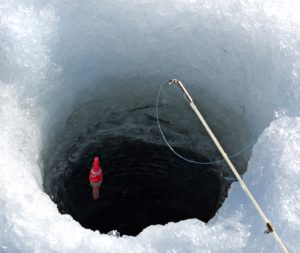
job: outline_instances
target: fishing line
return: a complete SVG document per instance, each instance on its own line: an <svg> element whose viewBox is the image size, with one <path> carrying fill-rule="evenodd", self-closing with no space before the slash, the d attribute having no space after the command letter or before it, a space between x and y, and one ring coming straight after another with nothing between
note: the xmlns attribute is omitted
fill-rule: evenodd
<svg viewBox="0 0 300 253"><path fill-rule="evenodd" d="M158 108L159 106L159 102L163 86L169 82L167 81L165 81L160 85L159 90L156 99L156 107L155 105L156 117L157 125L160 133L165 143L174 154L181 159L187 162L197 164L203 165L207 165L218 164L223 162L226 160L222 159L210 162L202 162L189 159L183 156L174 150L174 149L167 140L165 135L162 130L159 118L159 112ZM234 158L238 156L242 153L246 151L255 144L253 143L252 143L248 145L247 146L236 153L228 157L231 159Z"/></svg>

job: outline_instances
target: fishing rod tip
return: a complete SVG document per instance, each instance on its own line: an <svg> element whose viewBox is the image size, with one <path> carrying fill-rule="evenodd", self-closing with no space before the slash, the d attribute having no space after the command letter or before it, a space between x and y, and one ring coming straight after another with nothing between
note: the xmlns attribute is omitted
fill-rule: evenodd
<svg viewBox="0 0 300 253"><path fill-rule="evenodd" d="M175 79L170 79L168 82L169 85L177 85L179 82L179 80Z"/></svg>

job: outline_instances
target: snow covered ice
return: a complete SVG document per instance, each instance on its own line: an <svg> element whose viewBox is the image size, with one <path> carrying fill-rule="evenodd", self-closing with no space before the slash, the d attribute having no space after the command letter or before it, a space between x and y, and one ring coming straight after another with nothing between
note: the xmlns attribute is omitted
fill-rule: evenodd
<svg viewBox="0 0 300 253"><path fill-rule="evenodd" d="M180 222L151 226L135 237L128 236L116 237L85 229L69 215L62 215L50 198L43 190L44 157L52 139L61 132L66 124L77 123L73 131L67 134L61 146L68 146L71 141L90 121L88 114L85 118L76 118L72 111L79 105L85 105L98 96L102 100L94 107L89 108L93 112L115 112L114 106L117 101L125 109L140 106L139 101L153 102L159 85L165 80L176 77L188 84L194 98L228 151L232 154L249 143L255 142L244 178L247 184L291 252L298 252L300 248L300 78L300 1L193 1L189 0L137 1L81 1L1 0L0 5L0 209L0 252L18 253L43 252L218 252L227 253L280 252L272 236L263 234L265 227L238 184L234 182L227 198L215 217L206 224L196 219L184 220ZM189 146L188 140L196 140L197 127L192 126L185 131L188 138L179 141L178 145ZM176 119L177 108L167 113ZM51 155L54 160L60 156L58 152ZM76 119L70 123L70 114Z"/></svg>

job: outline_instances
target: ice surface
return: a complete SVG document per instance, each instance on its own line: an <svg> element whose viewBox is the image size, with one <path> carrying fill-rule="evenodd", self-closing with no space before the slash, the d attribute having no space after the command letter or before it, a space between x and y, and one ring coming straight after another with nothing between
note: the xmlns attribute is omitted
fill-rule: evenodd
<svg viewBox="0 0 300 253"><path fill-rule="evenodd" d="M298 1L209 1L205 2L168 0L160 1L97 1L80 2L32 0L28 1L14 0L8 1L2 0L0 5L0 180L0 252L192 252L280 252L271 236L263 234L264 226L238 185L234 184L227 199L215 218L206 225L198 220L189 220L146 228L139 236L117 238L84 229L68 215L61 215L52 201L42 190L42 172L41 151L63 123L78 101L87 101L91 96L110 93L121 94L123 104L134 104L137 99L151 100L161 82L170 78L183 79L191 88L202 108L224 143L232 150L258 138L252 153L245 179L251 189L291 252L296 252L300 247L300 189L300 151L299 144L300 132L299 103L300 89L299 77L300 71L299 55L300 6ZM141 91L132 92L131 87L138 87Z"/></svg>

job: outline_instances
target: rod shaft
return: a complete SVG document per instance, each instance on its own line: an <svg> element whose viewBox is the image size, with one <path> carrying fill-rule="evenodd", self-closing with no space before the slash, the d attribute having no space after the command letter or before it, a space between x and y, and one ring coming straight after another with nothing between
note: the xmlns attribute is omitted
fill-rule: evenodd
<svg viewBox="0 0 300 253"><path fill-rule="evenodd" d="M255 199L253 195L248 188L241 177L233 164L226 153L214 134L210 128L202 115L194 103L192 98L181 81L174 79L169 81L169 84L178 85L185 94L187 96L190 107L191 107L206 130L214 143L226 162L233 173L239 182L241 187L248 197L258 213L261 218L265 224L267 228L268 233L272 233L273 236L283 253L288 253L287 249L274 228Z"/></svg>

